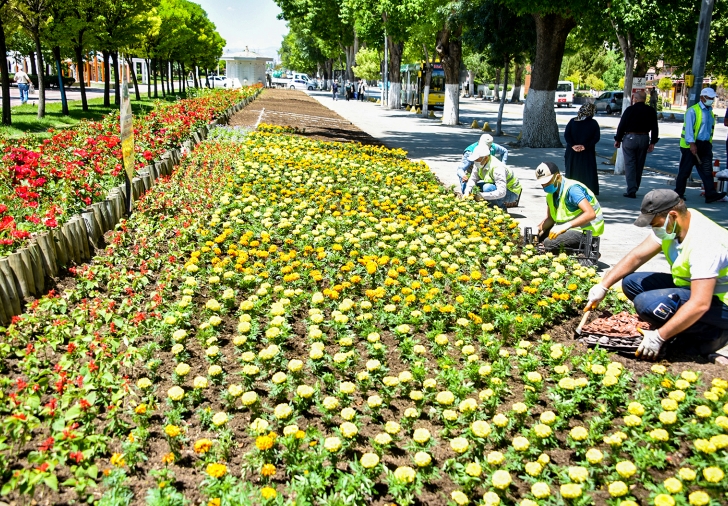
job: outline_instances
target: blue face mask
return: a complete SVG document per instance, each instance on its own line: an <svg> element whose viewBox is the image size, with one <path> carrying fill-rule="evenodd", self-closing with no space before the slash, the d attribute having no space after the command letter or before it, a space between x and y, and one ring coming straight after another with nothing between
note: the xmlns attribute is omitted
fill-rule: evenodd
<svg viewBox="0 0 728 506"><path fill-rule="evenodd" d="M555 193L557 191L557 187L556 185L552 183L543 188L543 189L546 193L551 194Z"/></svg>

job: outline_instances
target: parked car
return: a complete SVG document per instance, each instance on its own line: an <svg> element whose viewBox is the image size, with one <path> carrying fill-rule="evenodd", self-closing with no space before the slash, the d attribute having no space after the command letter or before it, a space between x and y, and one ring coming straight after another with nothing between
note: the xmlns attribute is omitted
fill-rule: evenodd
<svg viewBox="0 0 728 506"><path fill-rule="evenodd" d="M304 90L302 91L309 90L315 90L315 84L311 81L300 79L291 79L288 85L289 89Z"/></svg>
<svg viewBox="0 0 728 506"><path fill-rule="evenodd" d="M622 108L623 91L608 91L599 96L595 101L595 104L597 112L604 111L608 114L612 114L614 112L621 112Z"/></svg>

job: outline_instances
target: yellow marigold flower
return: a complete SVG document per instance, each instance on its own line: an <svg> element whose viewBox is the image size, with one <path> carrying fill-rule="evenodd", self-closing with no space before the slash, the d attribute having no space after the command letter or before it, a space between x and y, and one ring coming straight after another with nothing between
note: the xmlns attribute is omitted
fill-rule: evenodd
<svg viewBox="0 0 728 506"><path fill-rule="evenodd" d="M462 506L466 505L470 502L469 499L466 494L459 490L456 490L451 493L451 498L457 505Z"/></svg>
<svg viewBox="0 0 728 506"><path fill-rule="evenodd" d="M528 462L525 466L526 473L530 476L536 476L540 475L543 470L543 465L538 462Z"/></svg>
<svg viewBox="0 0 728 506"><path fill-rule="evenodd" d="M683 486L681 481L673 477L664 480L663 484L668 492L672 494L676 494L682 491Z"/></svg>
<svg viewBox="0 0 728 506"><path fill-rule="evenodd" d="M637 416L643 416L645 412L645 408L644 407L641 403L637 402L631 402L628 406L627 410L631 414Z"/></svg>
<svg viewBox="0 0 728 506"><path fill-rule="evenodd" d="M224 425L228 422L229 418L227 414L223 412L218 412L213 416L212 421L213 425L217 427Z"/></svg>
<svg viewBox="0 0 728 506"><path fill-rule="evenodd" d="M276 473L276 469L275 465L271 464L264 464L261 468L260 475L266 477L274 476Z"/></svg>
<svg viewBox="0 0 728 506"><path fill-rule="evenodd" d="M541 422L542 423L546 425L552 425L556 420L556 416L554 412L552 411L546 411L542 413L541 414L539 418Z"/></svg>
<svg viewBox="0 0 728 506"><path fill-rule="evenodd" d="M517 436L519 437L516 437L512 440L512 444L513 448L517 451L525 451L529 448L530 444L527 438L521 436Z"/></svg>
<svg viewBox="0 0 728 506"><path fill-rule="evenodd" d="M345 422L340 425L340 429L341 433L345 438L350 439L354 437L358 434L358 430L357 426L350 422Z"/></svg>
<svg viewBox="0 0 728 506"><path fill-rule="evenodd" d="M172 386L168 391L168 396L171 400L175 401L179 401L183 399L185 394L184 390L181 387L177 386Z"/></svg>
<svg viewBox="0 0 728 506"><path fill-rule="evenodd" d="M436 403L443 405L450 405L454 402L455 398L453 393L449 391L442 391L437 394L436 399Z"/></svg>
<svg viewBox="0 0 728 506"><path fill-rule="evenodd" d="M705 492L701 490L691 492L688 498L690 506L705 506L709 504L711 500L709 495Z"/></svg>
<svg viewBox="0 0 728 506"><path fill-rule="evenodd" d="M144 390L149 389L152 385L152 381L145 377L142 378L140 378L137 382L137 387L142 390Z"/></svg>
<svg viewBox="0 0 728 506"><path fill-rule="evenodd" d="M414 460L415 464L419 467L425 467L431 464L432 459L429 454L425 452L419 451L414 456Z"/></svg>
<svg viewBox="0 0 728 506"><path fill-rule="evenodd" d="M202 438L204 439L197 440L194 444L193 449L195 453L200 454L204 454L208 452L212 447L212 442L208 439Z"/></svg>
<svg viewBox="0 0 728 506"><path fill-rule="evenodd" d="M538 499L543 499L549 497L551 494L551 490L548 484L544 482L537 482L532 485L531 490L531 494Z"/></svg>
<svg viewBox="0 0 728 506"><path fill-rule="evenodd" d="M412 468L408 466L401 466L396 468L394 472L394 476L400 483L409 484L414 482L416 475L416 471Z"/></svg>
<svg viewBox="0 0 728 506"><path fill-rule="evenodd" d="M501 428L507 426L509 421L507 417L501 413L499 413L494 416L492 420L494 425Z"/></svg>
<svg viewBox="0 0 728 506"><path fill-rule="evenodd" d="M673 497L667 494L658 494L654 499L654 506L675 506L675 501Z"/></svg>
<svg viewBox="0 0 728 506"><path fill-rule="evenodd" d="M273 488L269 486L268 486L261 488L261 495L265 500L269 500L273 499L277 497L277 491Z"/></svg>
<svg viewBox="0 0 728 506"><path fill-rule="evenodd" d="M616 481L609 484L608 488L609 494L613 497L621 497L627 494L629 490L628 486L622 481Z"/></svg>
<svg viewBox="0 0 728 506"><path fill-rule="evenodd" d="M495 492L489 491L491 492L486 492L483 496L483 506L499 506L501 501L499 496ZM539 506L535 503L531 505L526 504L522 501L520 506Z"/></svg>
<svg viewBox="0 0 728 506"><path fill-rule="evenodd" d="M508 488L512 482L511 476L508 471L502 470L498 470L493 473L491 479L491 483L493 487L501 490Z"/></svg>
<svg viewBox="0 0 728 506"><path fill-rule="evenodd" d="M564 484L560 486L560 492L563 497L567 499L574 499L580 497L582 494L582 487L580 484L570 483L568 484Z"/></svg>
<svg viewBox="0 0 728 506"><path fill-rule="evenodd" d="M463 453L468 450L469 444L466 438L462 437L458 437L450 440L450 445L453 451L457 453Z"/></svg>
<svg viewBox="0 0 728 506"><path fill-rule="evenodd" d="M494 466L500 465L505 459L504 455L500 452L496 451L492 451L487 454L486 459L489 465Z"/></svg>
<svg viewBox="0 0 728 506"><path fill-rule="evenodd" d="M206 473L210 476L214 478L220 478L224 476L227 472L227 468L225 464L216 463L212 463L207 465L206 469Z"/></svg>
<svg viewBox="0 0 728 506"><path fill-rule="evenodd" d="M113 453L110 459L110 464L113 466L118 467L122 467L125 465L125 461L122 453Z"/></svg>
<svg viewBox="0 0 728 506"><path fill-rule="evenodd" d="M636 466L632 462L628 461L621 461L616 464L615 468L617 472L621 477L625 478L629 478L635 474L637 470Z"/></svg>
<svg viewBox="0 0 728 506"><path fill-rule="evenodd" d="M704 469L703 471L703 475L706 480L711 483L717 483L724 479L724 472L720 468L715 466L711 466Z"/></svg>
<svg viewBox="0 0 728 506"><path fill-rule="evenodd" d="M482 420L475 420L471 425L471 430L476 437L483 438L487 437L491 433L491 429L490 425L486 422Z"/></svg>
<svg viewBox="0 0 728 506"><path fill-rule="evenodd" d="M641 425L643 420L639 417L634 415L629 415L625 417L624 418L624 422L626 426L631 427L636 427Z"/></svg>
<svg viewBox="0 0 728 506"><path fill-rule="evenodd" d="M281 420L286 419L292 414L292 408L287 403L283 403L277 405L274 409L274 415L277 419Z"/></svg>
<svg viewBox="0 0 728 506"><path fill-rule="evenodd" d="M707 440L703 439L698 439L693 442L696 448L699 452L711 454L714 453L718 450L717 449L714 444Z"/></svg>
<svg viewBox="0 0 728 506"><path fill-rule="evenodd" d="M660 422L666 425L670 425L677 422L677 413L674 411L662 411L658 416Z"/></svg>
<svg viewBox="0 0 728 506"><path fill-rule="evenodd" d="M332 453L338 452L341 448L342 444L340 438L333 436L335 437L329 437L324 440L324 448L328 451Z"/></svg>
<svg viewBox="0 0 728 506"><path fill-rule="evenodd" d="M698 376L695 372L687 370L681 373L681 378L690 383L694 383L698 380Z"/></svg>
<svg viewBox="0 0 728 506"><path fill-rule="evenodd" d="M374 453L367 452L362 455L360 459L361 466L365 468L370 469L375 467L379 464L380 460L378 455Z"/></svg>
<svg viewBox="0 0 728 506"><path fill-rule="evenodd" d="M175 425L167 425L165 428L165 433L171 438L175 438L181 434L181 428Z"/></svg>
<svg viewBox="0 0 728 506"><path fill-rule="evenodd" d="M656 441L665 442L669 440L669 434L666 430L662 429L655 429L651 431L650 430L649 436Z"/></svg>
<svg viewBox="0 0 728 506"><path fill-rule="evenodd" d="M666 366L656 364L651 367L651 371L656 374L664 375L667 371L667 370Z"/></svg>
<svg viewBox="0 0 728 506"><path fill-rule="evenodd" d="M595 448L592 448L587 451L586 456L587 461L592 464L596 464L602 461L603 457L603 453L599 450Z"/></svg>
<svg viewBox="0 0 728 506"><path fill-rule="evenodd" d="M588 479L589 474L588 470L584 467L578 466L572 466L568 468L568 474L571 480L578 483L582 483Z"/></svg>
<svg viewBox="0 0 728 506"><path fill-rule="evenodd" d="M694 470L690 468L681 468L678 472L678 474L682 480L687 481L694 481L697 475L695 471L696 470Z"/></svg>
<svg viewBox="0 0 728 506"><path fill-rule="evenodd" d="M430 439L431 435L428 429L423 428L419 428L414 431L412 438L416 443L423 444L427 443Z"/></svg>
<svg viewBox="0 0 728 506"><path fill-rule="evenodd" d="M589 434L587 429L578 425L577 427L572 428L569 435L573 440L578 441L582 441L588 438Z"/></svg>
<svg viewBox="0 0 728 506"><path fill-rule="evenodd" d="M708 406L700 405L695 408L695 415L701 418L707 418L711 416L712 415L712 411Z"/></svg>
<svg viewBox="0 0 728 506"><path fill-rule="evenodd" d="M274 439L266 435L264 436L258 436L255 443L257 448L261 451L265 451L271 449L274 444Z"/></svg>

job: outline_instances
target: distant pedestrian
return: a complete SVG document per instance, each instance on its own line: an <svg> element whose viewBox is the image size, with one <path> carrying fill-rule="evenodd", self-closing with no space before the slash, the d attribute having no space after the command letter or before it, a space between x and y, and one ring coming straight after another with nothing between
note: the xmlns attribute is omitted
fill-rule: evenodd
<svg viewBox="0 0 728 506"><path fill-rule="evenodd" d="M267 86L269 88L273 87L272 86L272 81L271 74L266 74Z"/></svg>
<svg viewBox="0 0 728 506"><path fill-rule="evenodd" d="M614 148L622 147L627 187L627 192L622 195L628 198L636 198L636 194L639 189L647 154L652 152L659 139L659 130L656 110L645 105L646 95L645 91L637 91L634 95L635 103L627 108L622 115L615 137Z"/></svg>
<svg viewBox="0 0 728 506"><path fill-rule="evenodd" d="M649 106L653 108L656 113L658 104L659 99L658 94L656 87L653 86L651 90L650 91L650 95Z"/></svg>
<svg viewBox="0 0 728 506"><path fill-rule="evenodd" d="M336 81L333 81L332 86L332 92L333 100L335 101L337 100L338 84Z"/></svg>
<svg viewBox="0 0 728 506"><path fill-rule="evenodd" d="M19 91L21 104L27 103L28 99L28 94L30 82L31 82L27 73L22 70L18 70L14 76L14 82L17 83Z"/></svg>
<svg viewBox="0 0 728 506"><path fill-rule="evenodd" d="M360 80L359 91L359 100L364 102L365 98L366 88L366 84L364 80Z"/></svg>
<svg viewBox="0 0 728 506"><path fill-rule="evenodd" d="M599 188L596 159L596 145L600 139L600 130L599 125L593 118L596 110L594 104L585 104L579 109L577 117L570 120L566 127L564 135L567 145L565 155L565 173L567 178L583 183L594 195L599 195Z"/></svg>
<svg viewBox="0 0 728 506"><path fill-rule="evenodd" d="M712 108L716 93L712 88L704 88L701 93L699 102L689 108L686 112L680 143L681 158L676 181L675 191L684 201L687 182L694 166L700 176L704 186L706 203L710 203L723 200L726 195L726 192L717 192L714 186L712 171L713 154L712 149L712 140L716 121Z"/></svg>
<svg viewBox="0 0 728 506"><path fill-rule="evenodd" d="M726 168L728 171L728 137L726 140L726 155L727 153L726 160ZM728 128L728 114L727 112L724 116L724 126L727 126Z"/></svg>

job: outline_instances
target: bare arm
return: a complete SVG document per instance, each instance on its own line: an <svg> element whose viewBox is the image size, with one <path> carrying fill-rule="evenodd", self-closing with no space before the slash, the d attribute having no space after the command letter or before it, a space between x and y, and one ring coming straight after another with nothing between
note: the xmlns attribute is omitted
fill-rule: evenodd
<svg viewBox="0 0 728 506"><path fill-rule="evenodd" d="M607 273L602 280L601 285L608 288L646 263L661 251L661 245L655 241L652 237L647 237L644 241L634 248Z"/></svg>
<svg viewBox="0 0 728 506"><path fill-rule="evenodd" d="M587 225L596 218L596 214L591 204L589 203L588 198L583 198L579 204L579 209L583 212L578 217L571 221L571 227L573 228L582 226Z"/></svg>
<svg viewBox="0 0 728 506"><path fill-rule="evenodd" d="M659 329L660 337L667 340L685 330L695 323L707 312L710 307L714 289L716 284L717 278L709 278L707 279L695 279L691 281L690 294L689 300L679 308L672 318Z"/></svg>

